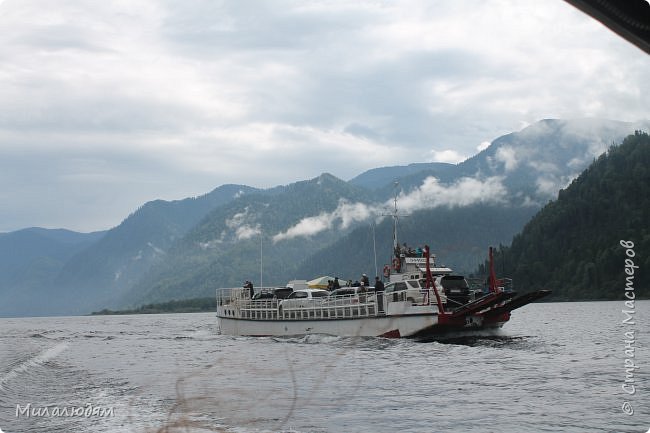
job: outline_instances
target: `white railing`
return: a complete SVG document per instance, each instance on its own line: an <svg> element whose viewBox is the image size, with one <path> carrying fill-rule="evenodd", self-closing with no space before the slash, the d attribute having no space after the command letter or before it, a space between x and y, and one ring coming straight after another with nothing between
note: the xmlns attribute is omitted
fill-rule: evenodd
<svg viewBox="0 0 650 433"><path fill-rule="evenodd" d="M217 315L221 317L254 320L298 320L331 319L372 317L385 314L386 296L381 292L377 293L371 292L354 295L345 295L306 299L302 298L290 299L269 298L265 299L251 299L249 289L239 288L217 289ZM379 299L382 304L377 304Z"/></svg>

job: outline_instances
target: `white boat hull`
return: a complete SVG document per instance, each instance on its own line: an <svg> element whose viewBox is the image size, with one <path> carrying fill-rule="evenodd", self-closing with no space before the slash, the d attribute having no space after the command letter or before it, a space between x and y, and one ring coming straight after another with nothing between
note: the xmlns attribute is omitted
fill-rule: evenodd
<svg viewBox="0 0 650 433"><path fill-rule="evenodd" d="M353 318L341 319L291 320L250 320L238 318L217 317L221 334L241 336L293 336L313 334L322 334L347 337L362 336L408 337L434 327L438 322L437 314L413 314L409 315Z"/></svg>

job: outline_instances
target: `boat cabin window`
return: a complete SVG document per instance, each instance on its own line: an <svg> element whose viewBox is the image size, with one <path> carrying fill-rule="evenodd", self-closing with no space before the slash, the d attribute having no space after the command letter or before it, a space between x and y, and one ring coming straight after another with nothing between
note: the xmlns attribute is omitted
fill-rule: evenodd
<svg viewBox="0 0 650 433"><path fill-rule="evenodd" d="M312 296L313 298L322 297L328 297L329 295L330 294L326 291L318 291L316 292L312 292Z"/></svg>
<svg viewBox="0 0 650 433"><path fill-rule="evenodd" d="M307 298L309 293L301 291L297 291L292 293L289 295L288 299Z"/></svg>

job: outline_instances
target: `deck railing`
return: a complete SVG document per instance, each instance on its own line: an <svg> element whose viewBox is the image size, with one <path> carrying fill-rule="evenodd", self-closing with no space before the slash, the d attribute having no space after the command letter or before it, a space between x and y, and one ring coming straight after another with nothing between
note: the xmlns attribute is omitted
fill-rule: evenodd
<svg viewBox="0 0 650 433"><path fill-rule="evenodd" d="M356 295L346 295L322 297L309 299L281 299L273 298L251 299L249 289L237 288L217 289L218 316L254 320L298 320L331 319L368 317L384 315L386 298L383 292L369 292Z"/></svg>

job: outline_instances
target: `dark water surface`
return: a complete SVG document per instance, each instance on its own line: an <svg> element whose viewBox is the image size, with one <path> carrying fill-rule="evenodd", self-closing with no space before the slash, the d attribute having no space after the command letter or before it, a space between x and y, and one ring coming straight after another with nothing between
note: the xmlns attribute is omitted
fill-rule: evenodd
<svg viewBox="0 0 650 433"><path fill-rule="evenodd" d="M650 301L638 301L635 306L635 325L622 324L624 303L610 302L532 304L514 313L511 321L497 335L470 338L456 337L443 342L314 336L288 339L218 336L215 314L192 314L0 319L0 429L5 432L152 432L178 425L165 431L296 432L647 432L650 428ZM635 331L634 381L636 393L628 396L621 387L626 377L624 331ZM627 401L635 414L626 416L621 409Z"/></svg>

